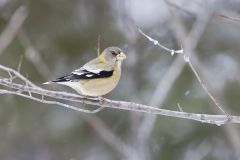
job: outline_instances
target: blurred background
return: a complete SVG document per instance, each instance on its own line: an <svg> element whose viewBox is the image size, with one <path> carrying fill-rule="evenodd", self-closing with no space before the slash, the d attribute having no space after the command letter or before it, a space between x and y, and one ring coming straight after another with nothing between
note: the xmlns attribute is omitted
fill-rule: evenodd
<svg viewBox="0 0 240 160"><path fill-rule="evenodd" d="M119 46L125 51L127 58L123 63L122 77L116 89L104 97L116 100L130 101L172 110L182 110L188 112L214 114L222 114L202 88L188 64L184 62L182 55L172 55L156 46L139 33L136 24L147 34L156 39L165 46L171 49L181 49L181 45L188 48L195 67L211 92L223 106L225 110L233 115L240 115L240 76L239 72L240 50L240 0L212 0L208 1L196 0L191 1L185 0L168 1L156 0L100 0L0 0L0 64L16 69L22 58L21 73L36 84L49 89L75 92L68 88L55 85L45 86L42 83L65 74L80 66L97 55L97 37L101 34L101 50L109 46ZM106 109L94 115L81 113L57 106L44 104L19 97L7 95L0 95L0 160L161 160L224 160L240 160L240 126L231 124L220 126L199 123L194 121L162 116L157 116L134 112L112 109ZM181 34L182 28L186 32L185 36ZM85 106L91 108L94 106Z"/></svg>

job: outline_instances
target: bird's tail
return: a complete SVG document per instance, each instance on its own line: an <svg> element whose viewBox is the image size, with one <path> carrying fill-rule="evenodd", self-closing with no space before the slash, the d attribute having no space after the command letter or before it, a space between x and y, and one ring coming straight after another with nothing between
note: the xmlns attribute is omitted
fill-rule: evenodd
<svg viewBox="0 0 240 160"><path fill-rule="evenodd" d="M69 75L65 76L58 78L55 80L49 81L42 84L48 84L57 83L66 82L70 81L73 75Z"/></svg>
<svg viewBox="0 0 240 160"><path fill-rule="evenodd" d="M46 82L42 83L44 84L52 84L54 82L52 81L48 81Z"/></svg>

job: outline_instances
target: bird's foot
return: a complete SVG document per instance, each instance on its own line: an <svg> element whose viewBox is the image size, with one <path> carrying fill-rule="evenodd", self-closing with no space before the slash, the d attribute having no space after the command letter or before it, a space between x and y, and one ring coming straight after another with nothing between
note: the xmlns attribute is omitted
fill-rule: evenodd
<svg viewBox="0 0 240 160"><path fill-rule="evenodd" d="M99 101L100 105L103 105L104 101L104 98L102 96L98 96Z"/></svg>

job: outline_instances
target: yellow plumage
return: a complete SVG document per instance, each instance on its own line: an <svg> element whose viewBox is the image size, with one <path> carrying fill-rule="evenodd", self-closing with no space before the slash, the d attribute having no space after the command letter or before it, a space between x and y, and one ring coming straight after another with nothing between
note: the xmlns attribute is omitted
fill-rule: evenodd
<svg viewBox="0 0 240 160"><path fill-rule="evenodd" d="M122 61L127 57L125 55L120 48L116 47L108 47L96 58L90 61L80 68L76 70L75 70L70 74L66 76L62 77L50 82L53 82L61 84L66 85L72 88L82 95L91 96L101 96L106 94L113 90L117 85L121 76L121 65Z"/></svg>

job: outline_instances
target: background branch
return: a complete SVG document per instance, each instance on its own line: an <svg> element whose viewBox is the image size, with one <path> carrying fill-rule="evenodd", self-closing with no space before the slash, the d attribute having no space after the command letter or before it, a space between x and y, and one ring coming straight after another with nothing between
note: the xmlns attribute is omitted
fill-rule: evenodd
<svg viewBox="0 0 240 160"><path fill-rule="evenodd" d="M8 24L2 32L0 38L0 55L2 54L5 49L12 41L18 32L24 22L27 17L27 12L25 6L20 6L14 13L11 18Z"/></svg>

